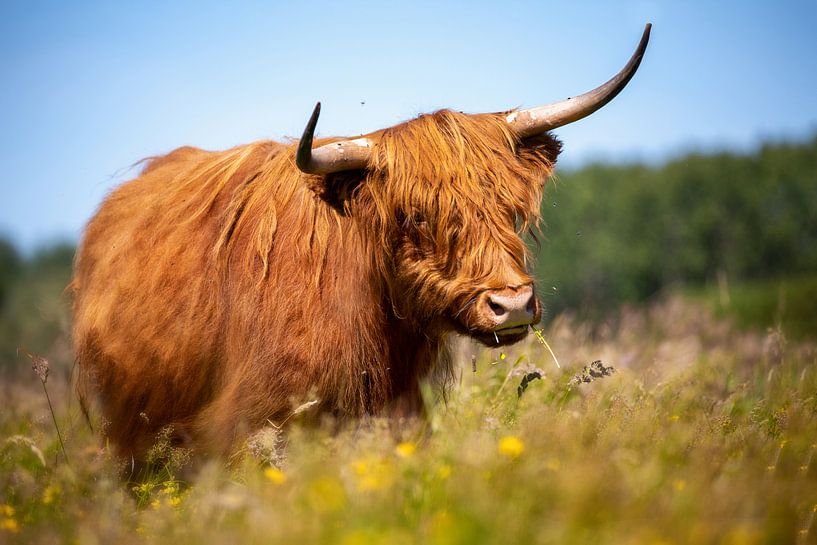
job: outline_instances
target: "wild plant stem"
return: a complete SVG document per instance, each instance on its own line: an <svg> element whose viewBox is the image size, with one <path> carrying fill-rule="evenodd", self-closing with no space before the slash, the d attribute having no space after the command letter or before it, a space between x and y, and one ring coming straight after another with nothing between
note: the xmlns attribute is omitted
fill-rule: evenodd
<svg viewBox="0 0 817 545"><path fill-rule="evenodd" d="M534 331L536 336L540 343L544 345L550 353L558 369L562 369L557 358L541 331L537 329L532 325L530 326Z"/></svg>
<svg viewBox="0 0 817 545"><path fill-rule="evenodd" d="M46 387L44 382L41 382L43 387L48 404L52 419L55 426L62 451L67 463L68 461L67 453L66 453L63 440L58 426L52 404Z"/></svg>
<svg viewBox="0 0 817 545"><path fill-rule="evenodd" d="M513 366L511 366L504 380L499 389L492 400L492 404L495 405L500 395L509 381L513 372L516 368L523 358L521 357L516 360Z"/></svg>

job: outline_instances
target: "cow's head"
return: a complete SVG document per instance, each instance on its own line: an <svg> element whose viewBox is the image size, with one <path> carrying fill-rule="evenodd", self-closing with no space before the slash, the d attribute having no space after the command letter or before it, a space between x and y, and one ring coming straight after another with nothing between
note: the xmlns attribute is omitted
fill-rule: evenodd
<svg viewBox="0 0 817 545"><path fill-rule="evenodd" d="M439 330L453 329L493 346L519 341L542 314L528 267L529 256L523 233L538 228L543 185L552 172L561 144L547 131L587 116L608 103L625 87L639 66L651 32L648 24L636 51L626 66L610 81L588 93L545 106L502 113L470 115L444 110L355 139L336 141L311 149L320 107L318 103L298 145L296 164L305 173L317 174L315 189L327 200L351 214L376 250L373 254L386 281L396 315Z"/></svg>

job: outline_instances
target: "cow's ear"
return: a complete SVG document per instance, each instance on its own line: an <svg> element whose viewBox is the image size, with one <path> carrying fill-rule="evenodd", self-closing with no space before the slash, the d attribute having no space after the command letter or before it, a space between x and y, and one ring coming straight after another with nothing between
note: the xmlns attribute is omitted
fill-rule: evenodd
<svg viewBox="0 0 817 545"><path fill-rule="evenodd" d="M310 187L318 196L328 204L343 214L348 203L353 197L357 189L366 176L366 171L362 169L357 169L338 172L325 175L312 177Z"/></svg>
<svg viewBox="0 0 817 545"><path fill-rule="evenodd" d="M562 142L548 132L541 134L526 138L522 140L517 151L518 154L522 159L541 163L543 158L546 160L550 167L554 166L562 149Z"/></svg>

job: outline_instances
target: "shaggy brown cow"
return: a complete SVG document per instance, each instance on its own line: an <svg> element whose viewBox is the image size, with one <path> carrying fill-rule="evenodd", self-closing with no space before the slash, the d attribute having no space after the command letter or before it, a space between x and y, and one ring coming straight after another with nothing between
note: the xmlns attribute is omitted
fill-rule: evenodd
<svg viewBox="0 0 817 545"><path fill-rule="evenodd" d="M120 454L140 458L163 426L172 424L178 439L202 452L227 454L250 432L269 422L283 423L298 403L316 399L321 413L342 417L375 414L413 415L422 411L419 380L451 375L445 337L455 331L494 346L520 341L541 316L521 232L538 224L544 180L551 174L561 144L546 131L584 117L607 103L626 85L639 65L650 33L648 24L635 55L614 79L585 95L530 110L474 115L442 110L354 140L326 139L311 149L319 107L315 111L296 150L295 145L263 141L216 153L185 147L149 161L140 176L111 193L89 224L77 256L73 281L75 347L81 374L80 391L94 390L107 424L107 434Z"/></svg>

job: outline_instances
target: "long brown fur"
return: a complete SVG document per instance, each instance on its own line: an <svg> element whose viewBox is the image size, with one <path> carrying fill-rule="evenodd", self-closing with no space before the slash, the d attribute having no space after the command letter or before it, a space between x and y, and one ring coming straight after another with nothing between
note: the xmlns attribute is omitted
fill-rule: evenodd
<svg viewBox="0 0 817 545"><path fill-rule="evenodd" d="M81 395L95 394L107 423L107 434L122 455L141 457L162 427L172 424L179 440L201 451L225 455L265 422L282 423L299 403L317 398L321 411L341 418L372 414L415 414L421 410L419 382L433 374L445 377L450 371L444 345L451 331L475 335L488 330L473 309L473 298L482 290L531 282L522 230L538 226L541 194L561 145L548 134L521 142L509 131L501 115L468 115L442 110L373 134L374 152L368 169L325 176L305 175L294 166L294 145L263 141L216 153L185 147L149 161L139 177L113 191L88 225L74 267L74 342L81 373Z"/></svg>

